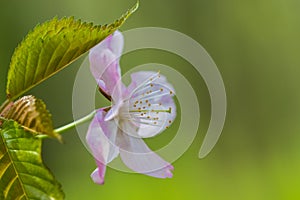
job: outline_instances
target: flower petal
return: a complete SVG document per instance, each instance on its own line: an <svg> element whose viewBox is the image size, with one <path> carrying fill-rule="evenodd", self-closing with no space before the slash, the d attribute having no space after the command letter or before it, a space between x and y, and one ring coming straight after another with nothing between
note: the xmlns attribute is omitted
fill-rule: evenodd
<svg viewBox="0 0 300 200"><path fill-rule="evenodd" d="M103 182L105 171L105 165L112 161L118 155L119 151L118 147L115 144L118 128L115 120L108 121L104 121L106 113L103 109L97 110L97 112L89 127L88 132L86 138L87 142L98 165L98 169L93 172L92 177L96 183ZM99 176L97 179L97 173Z"/></svg>
<svg viewBox="0 0 300 200"><path fill-rule="evenodd" d="M106 170L106 165L101 163L101 162L96 161L98 167L97 167L91 175L91 177L94 182L94 183L98 184L102 184L100 185L104 184L104 178Z"/></svg>
<svg viewBox="0 0 300 200"><path fill-rule="evenodd" d="M121 133L118 137L118 145L120 148L120 155L123 162L131 169L139 173L141 173L158 178L172 178L172 172L170 171L174 169L172 165L164 160L154 152L149 149L142 139L130 136L125 133Z"/></svg>
<svg viewBox="0 0 300 200"><path fill-rule="evenodd" d="M176 116L176 107L175 103L173 99L174 93L174 89L172 85L168 83L165 77L156 72L149 72L144 71L131 74L132 81L128 88L129 97L129 111L133 121L134 121L139 128L138 135L143 138L152 137L163 131L170 126L173 122Z"/></svg>
<svg viewBox="0 0 300 200"><path fill-rule="evenodd" d="M130 94L135 89L139 86L146 83L148 80L152 78L153 79L152 81L158 84L163 85L173 91L175 91L173 87L169 82L168 84L167 78L159 73L160 72L148 71L140 71L131 74L131 82L129 86L128 87L128 93Z"/></svg>
<svg viewBox="0 0 300 200"><path fill-rule="evenodd" d="M120 108L122 107L123 103L122 101L118 101L113 105L112 106L110 110L109 110L104 119L104 121L108 121L113 119L113 118L117 117L117 116L119 113ZM119 100L121 100L120 98Z"/></svg>
<svg viewBox="0 0 300 200"><path fill-rule="evenodd" d="M119 31L115 31L114 33L106 38L96 46L90 50L89 57L90 65L90 69L97 82L99 86L107 95L111 96L113 92L115 87L121 78L121 74L119 65L119 61L122 51L124 43L123 35Z"/></svg>

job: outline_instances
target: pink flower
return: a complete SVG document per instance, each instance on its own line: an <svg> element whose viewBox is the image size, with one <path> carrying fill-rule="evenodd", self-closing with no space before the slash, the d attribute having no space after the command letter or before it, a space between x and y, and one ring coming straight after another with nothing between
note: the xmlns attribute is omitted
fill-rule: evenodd
<svg viewBox="0 0 300 200"><path fill-rule="evenodd" d="M106 169L106 165L119 155L124 163L131 169L140 173L159 178L171 178L172 174L173 166L164 160L154 152L150 150L144 142L142 138L152 137L160 133L170 126L176 116L176 108L173 99L174 91L171 85L167 81L165 77L156 72L142 71L131 74L132 83L127 88L121 81L121 73L119 64L119 60L122 52L124 40L122 34L117 30L113 35L111 35L92 49L90 51L89 58L91 71L97 82L101 93L111 101L111 107L103 108L97 110L96 114L89 127L86 138L88 144L97 163L97 168L91 175L94 182L99 184L103 184Z"/></svg>

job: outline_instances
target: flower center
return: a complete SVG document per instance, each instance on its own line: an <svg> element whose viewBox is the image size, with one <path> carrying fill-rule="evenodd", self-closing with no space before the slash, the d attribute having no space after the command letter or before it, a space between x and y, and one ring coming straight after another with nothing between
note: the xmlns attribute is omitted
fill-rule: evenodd
<svg viewBox="0 0 300 200"><path fill-rule="evenodd" d="M129 99L125 102L127 109L126 114L122 116L124 117L138 126L155 126L161 129L168 128L172 121L170 117L173 111L172 108L173 104L171 99L174 93L167 84L164 84L166 81L162 78L158 72L151 76L135 88L132 92Z"/></svg>

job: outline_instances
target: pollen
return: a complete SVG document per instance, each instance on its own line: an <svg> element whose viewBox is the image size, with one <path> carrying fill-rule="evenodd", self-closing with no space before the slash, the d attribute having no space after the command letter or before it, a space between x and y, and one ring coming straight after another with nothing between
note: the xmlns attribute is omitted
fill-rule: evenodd
<svg viewBox="0 0 300 200"><path fill-rule="evenodd" d="M175 93L166 87L155 81L161 76L157 73L147 79L134 90L131 95L126 101L128 100L129 105L130 109L127 117L134 122L141 124L152 126L162 126L162 128L168 128L171 124L173 120L166 115L170 114L172 111L172 107L168 107L164 106L164 97L168 98Z"/></svg>

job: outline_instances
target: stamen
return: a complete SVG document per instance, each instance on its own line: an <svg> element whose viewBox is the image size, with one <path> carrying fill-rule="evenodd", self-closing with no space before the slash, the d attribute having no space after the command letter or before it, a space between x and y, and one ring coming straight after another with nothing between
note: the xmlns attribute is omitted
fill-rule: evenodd
<svg viewBox="0 0 300 200"><path fill-rule="evenodd" d="M163 120L159 120L159 118L151 118L150 116L144 117L146 116L134 115L132 116L127 116L122 118L125 119L131 119L129 120L133 119L137 119L135 120L139 119L140 120L153 122L154 121L160 122L164 122Z"/></svg>
<svg viewBox="0 0 300 200"><path fill-rule="evenodd" d="M141 88L145 88L145 86L149 84L153 81L159 78L160 78L160 77L159 73L161 72L159 72L151 76L142 83L136 88L135 89L134 91L133 89L133 93L134 93L140 89Z"/></svg>
<svg viewBox="0 0 300 200"><path fill-rule="evenodd" d="M159 113L162 112L171 113L171 107L167 110L153 110L155 109L150 110L150 111L151 112ZM138 108L138 110L130 110L128 111L132 113L137 112L149 112L149 111L149 110L141 110L141 108Z"/></svg>
<svg viewBox="0 0 300 200"><path fill-rule="evenodd" d="M161 96L169 95L169 93L164 93L156 95L156 93L159 93L161 91L156 91L154 92L150 95L146 95L146 96L139 98L142 100L147 98L149 100L154 99L158 97L163 97Z"/></svg>
<svg viewBox="0 0 300 200"><path fill-rule="evenodd" d="M154 82L160 77L159 72L154 74L137 86L128 97L128 98L123 101L129 106L129 110L122 110L122 118L133 122L133 123L149 125L150 126L157 126L163 128L167 128L172 122L168 113L172 113L172 108L164 106L164 97L171 97L174 93L169 88L163 85L158 82Z"/></svg>
<svg viewBox="0 0 300 200"><path fill-rule="evenodd" d="M144 88L143 88L139 91L134 92L132 96L130 97L130 101L138 101L146 99L146 100L150 100L154 98L159 97L166 95L173 95L173 92L167 88L163 87L159 87L161 86L158 84L154 86L156 86L154 91L152 90L147 90L149 86L149 85ZM141 94L142 93L144 94Z"/></svg>
<svg viewBox="0 0 300 200"><path fill-rule="evenodd" d="M137 120L133 119L129 119L132 121L140 124L150 125L155 126L161 126L159 124L155 124L147 122Z"/></svg>

